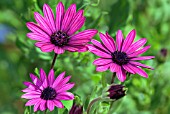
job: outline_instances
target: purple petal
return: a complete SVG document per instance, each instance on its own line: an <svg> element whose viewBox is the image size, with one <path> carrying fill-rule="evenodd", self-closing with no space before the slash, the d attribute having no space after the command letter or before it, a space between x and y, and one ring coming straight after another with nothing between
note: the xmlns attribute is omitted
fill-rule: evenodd
<svg viewBox="0 0 170 114"><path fill-rule="evenodd" d="M58 85L63 79L65 75L65 72L64 72L59 75L58 76L55 80L52 86L54 88L56 88L57 85L58 87Z"/></svg>
<svg viewBox="0 0 170 114"><path fill-rule="evenodd" d="M71 76L68 76L66 77L59 83L57 88L60 88L64 85L70 80Z"/></svg>
<svg viewBox="0 0 170 114"><path fill-rule="evenodd" d="M36 90L37 88L37 86L36 86L30 82L23 82L24 85L28 87L28 88L32 90Z"/></svg>
<svg viewBox="0 0 170 114"><path fill-rule="evenodd" d="M62 100L73 100L74 99L74 95L72 93L68 92L61 92L63 93L59 93L57 96L57 99Z"/></svg>
<svg viewBox="0 0 170 114"><path fill-rule="evenodd" d="M127 64L123 65L123 68L127 71L133 74L135 74L135 72L132 68L131 70L130 64Z"/></svg>
<svg viewBox="0 0 170 114"><path fill-rule="evenodd" d="M25 106L29 106L37 104L38 101L39 103L41 99L39 98L35 99L31 99L28 101L27 102L25 105Z"/></svg>
<svg viewBox="0 0 170 114"><path fill-rule="evenodd" d="M134 40L134 39L136 35L136 31L134 30L132 30L127 36L125 40L124 41L123 45L122 46L122 51L125 52L126 52L126 51L131 45Z"/></svg>
<svg viewBox="0 0 170 114"><path fill-rule="evenodd" d="M126 79L126 74L124 69L120 66L119 65L118 70L116 73L118 79L122 82L124 82Z"/></svg>
<svg viewBox="0 0 170 114"><path fill-rule="evenodd" d="M40 69L40 73L39 71L40 75L40 80L43 82L46 78L47 77L45 72L41 67Z"/></svg>
<svg viewBox="0 0 170 114"><path fill-rule="evenodd" d="M42 30L45 30L50 36L52 34L52 30L51 32L49 25L48 26L47 22L39 13L35 12L34 15L35 19L40 26L40 27L45 28Z"/></svg>
<svg viewBox="0 0 170 114"><path fill-rule="evenodd" d="M115 64L116 63L112 63L111 62L110 67L111 72L117 72L118 68L119 70L119 65Z"/></svg>
<svg viewBox="0 0 170 114"><path fill-rule="evenodd" d="M56 27L57 31L61 29L62 21L64 14L64 4L63 6L62 2L59 2L56 8Z"/></svg>
<svg viewBox="0 0 170 114"><path fill-rule="evenodd" d="M55 70L51 69L48 75L48 82L50 86L53 84L54 80L54 74L55 76L54 71Z"/></svg>
<svg viewBox="0 0 170 114"><path fill-rule="evenodd" d="M34 111L35 113L38 109L39 111L39 105L40 107L41 100L35 104L34 107Z"/></svg>
<svg viewBox="0 0 170 114"><path fill-rule="evenodd" d="M72 89L75 84L73 83L68 83L64 85L60 88L59 88L56 90L58 94L59 93L64 92L71 89L71 87Z"/></svg>
<svg viewBox="0 0 170 114"><path fill-rule="evenodd" d="M151 46L145 46L145 47L133 53L128 55L128 57L135 57L141 54L142 54L148 50Z"/></svg>
<svg viewBox="0 0 170 114"><path fill-rule="evenodd" d="M130 59L133 60L147 60L155 58L154 56L139 56L141 57L137 57Z"/></svg>
<svg viewBox="0 0 170 114"><path fill-rule="evenodd" d="M63 49L66 50L71 51L69 52L74 52L79 50L79 49L73 46L64 46Z"/></svg>
<svg viewBox="0 0 170 114"><path fill-rule="evenodd" d="M84 52L88 50L87 46L85 45L68 45L70 46L65 46L62 48L71 52Z"/></svg>
<svg viewBox="0 0 170 114"><path fill-rule="evenodd" d="M114 52L116 50L114 46L114 42L111 42L110 38L105 35L101 33L99 33L100 37L100 38L107 49L111 51L112 52Z"/></svg>
<svg viewBox="0 0 170 114"><path fill-rule="evenodd" d="M44 4L43 8L44 16L48 23L52 31L52 32L56 32L55 24L53 11L52 10L47 4Z"/></svg>
<svg viewBox="0 0 170 114"><path fill-rule="evenodd" d="M128 48L130 49L127 49L126 53L129 54L135 52L137 50L147 42L147 39L145 38L143 38L137 41Z"/></svg>
<svg viewBox="0 0 170 114"><path fill-rule="evenodd" d="M42 82L37 78L38 77L33 74L30 74L30 78L31 78L33 83L37 86L43 85L42 84Z"/></svg>
<svg viewBox="0 0 170 114"><path fill-rule="evenodd" d="M138 62L130 61L131 64L137 66L144 67L142 68L147 68L153 70L155 69L151 67L144 64Z"/></svg>
<svg viewBox="0 0 170 114"><path fill-rule="evenodd" d="M76 13L76 5L74 4L72 4L68 9L65 14L63 20L62 24L61 29L63 32L67 32L65 31L67 30L69 26L71 21L72 21L73 18Z"/></svg>
<svg viewBox="0 0 170 114"><path fill-rule="evenodd" d="M70 28L68 32L68 35L72 35L77 31L84 25L86 18L84 17L82 17L79 21L74 24L73 22L74 26L74 28Z"/></svg>
<svg viewBox="0 0 170 114"><path fill-rule="evenodd" d="M42 52L50 52L54 50L55 47L56 46L50 43L47 44L43 45L42 45L40 49L41 49Z"/></svg>
<svg viewBox="0 0 170 114"><path fill-rule="evenodd" d="M50 42L50 37L49 36L47 37L42 36L41 34L33 33L27 33L27 37L31 38L30 39L39 41Z"/></svg>
<svg viewBox="0 0 170 114"><path fill-rule="evenodd" d="M85 45L86 46L81 46L81 48L79 48L78 52L84 52L88 51L88 47ZM76 45L77 49L79 46L77 47ZM74 45L74 47L75 47L75 46Z"/></svg>
<svg viewBox="0 0 170 114"><path fill-rule="evenodd" d="M34 91L28 88L26 88L20 91L25 92L27 92Z"/></svg>
<svg viewBox="0 0 170 114"><path fill-rule="evenodd" d="M54 102L50 100L47 100L47 106L50 111L53 111L54 109Z"/></svg>
<svg viewBox="0 0 170 114"><path fill-rule="evenodd" d="M21 92L32 93L34 91L41 93L41 90L40 89L34 90L29 89L31 88L26 88L20 91L23 91Z"/></svg>
<svg viewBox="0 0 170 114"><path fill-rule="evenodd" d="M93 53L98 56L105 58L112 58L112 56L104 51L100 50L100 48L96 48L95 46L89 45L88 46L89 51Z"/></svg>
<svg viewBox="0 0 170 114"><path fill-rule="evenodd" d="M63 49L60 47L56 46L54 49L54 52L57 54L61 54L65 52L64 49Z"/></svg>
<svg viewBox="0 0 170 114"><path fill-rule="evenodd" d="M30 82L23 82L24 85L28 87L30 85L32 85L32 83Z"/></svg>
<svg viewBox="0 0 170 114"><path fill-rule="evenodd" d="M133 65L128 66L132 69L138 74L146 78L148 77L147 73L145 71L138 67Z"/></svg>
<svg viewBox="0 0 170 114"><path fill-rule="evenodd" d="M35 46L40 48L41 47L46 44L48 43L44 42L37 42L36 41Z"/></svg>
<svg viewBox="0 0 170 114"><path fill-rule="evenodd" d="M64 108L63 104L58 100L53 100L55 106L59 108Z"/></svg>
<svg viewBox="0 0 170 114"><path fill-rule="evenodd" d="M74 35L69 39L69 43L73 41L77 41L86 40L90 41L92 38L93 36L94 38L94 36L97 32L97 30L93 29L87 29L89 30L85 30L81 32L79 32L79 33ZM73 43L73 45L74 45L74 44Z"/></svg>
<svg viewBox="0 0 170 114"><path fill-rule="evenodd" d="M103 65L108 64L113 62L112 59L109 59L99 58L95 60L94 60L93 64L96 65Z"/></svg>
<svg viewBox="0 0 170 114"><path fill-rule="evenodd" d="M99 41L92 39L91 42L97 47L103 50L108 53L110 53Z"/></svg>
<svg viewBox="0 0 170 114"><path fill-rule="evenodd" d="M82 23L79 21L83 20L84 16L83 18L83 10L79 10L77 13L76 15L75 13L75 17L74 15L72 22L71 20L70 26L69 26L67 31L68 35L71 35L73 34L78 30L76 29L73 30L73 28L77 28L77 26L79 26L79 23ZM79 30L81 27L78 28ZM85 23L81 24L82 25Z"/></svg>
<svg viewBox="0 0 170 114"><path fill-rule="evenodd" d="M114 39L107 33L109 32L106 32L106 36L107 36L110 43L111 41L113 45L112 46L115 51L116 49L116 47Z"/></svg>
<svg viewBox="0 0 170 114"><path fill-rule="evenodd" d="M47 79L46 78L43 82L42 86L43 88L47 88L49 86L48 83Z"/></svg>
<svg viewBox="0 0 170 114"><path fill-rule="evenodd" d="M108 65L97 66L96 71L101 72L108 70L110 66L110 64L106 64Z"/></svg>
<svg viewBox="0 0 170 114"><path fill-rule="evenodd" d="M36 24L32 22L27 22L26 24L29 29L30 30L35 33L40 34L46 37L49 37L49 35L43 30L44 29L40 27Z"/></svg>
<svg viewBox="0 0 170 114"><path fill-rule="evenodd" d="M29 99L40 98L40 94L31 94L28 93L24 94L20 97L22 98Z"/></svg>
<svg viewBox="0 0 170 114"><path fill-rule="evenodd" d="M69 41L69 43L67 44L72 45L85 45L91 40L89 39L82 39L80 40L75 40Z"/></svg>
<svg viewBox="0 0 170 114"><path fill-rule="evenodd" d="M122 31L120 30L118 30L116 35L116 39L117 49L119 51L121 51L122 46L124 38L123 37Z"/></svg>
<svg viewBox="0 0 170 114"><path fill-rule="evenodd" d="M43 111L47 108L47 104L45 103L48 101L41 99L40 110Z"/></svg>

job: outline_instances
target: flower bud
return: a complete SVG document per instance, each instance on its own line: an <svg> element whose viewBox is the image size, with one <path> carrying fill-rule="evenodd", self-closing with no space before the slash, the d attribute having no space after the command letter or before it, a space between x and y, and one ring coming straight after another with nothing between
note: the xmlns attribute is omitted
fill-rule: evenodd
<svg viewBox="0 0 170 114"><path fill-rule="evenodd" d="M159 63L164 63L165 62L167 57L168 51L166 48L162 48L157 55L157 59Z"/></svg>
<svg viewBox="0 0 170 114"><path fill-rule="evenodd" d="M167 55L167 49L166 48L162 48L160 51L161 56L166 57Z"/></svg>
<svg viewBox="0 0 170 114"><path fill-rule="evenodd" d="M126 91L124 87L124 86L118 84L116 85L111 85L107 92L109 92L108 97L110 97L110 99L117 100L121 98L126 95L125 93Z"/></svg>
<svg viewBox="0 0 170 114"><path fill-rule="evenodd" d="M69 110L69 114L83 114L83 106L82 106L78 104L74 103L70 111Z"/></svg>

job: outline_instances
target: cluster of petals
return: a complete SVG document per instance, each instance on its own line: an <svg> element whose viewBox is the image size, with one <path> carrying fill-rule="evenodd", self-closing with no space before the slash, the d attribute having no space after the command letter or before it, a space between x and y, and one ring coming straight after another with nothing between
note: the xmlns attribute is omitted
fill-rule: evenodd
<svg viewBox="0 0 170 114"><path fill-rule="evenodd" d="M64 108L63 104L62 104L61 100L72 100L74 99L74 95L71 93L66 91L70 89L74 86L74 83L68 83L69 79L70 81L71 76L68 76L64 78L65 74L65 72L61 73L55 80L54 74L54 70L52 68L50 71L47 77L46 74L43 69L40 69L40 78L39 78L33 74L30 74L30 79L31 77L32 82L24 82L24 85L28 88L26 88L21 91L26 93L21 96L21 98L29 99L28 100L28 101L25 105L25 106L29 106L34 105L34 112L38 110L45 111L43 110L49 109L50 111L54 110L54 108L55 106L59 108Z"/></svg>
<svg viewBox="0 0 170 114"><path fill-rule="evenodd" d="M143 70L141 69L143 68L154 69L149 66L146 65L139 62L137 61L144 60L148 60L154 58L154 56L139 56L148 50L151 46L150 45L143 47L147 41L147 39L146 38L142 38L135 42L133 42L135 38L136 34L136 30L132 30L127 36L125 40L124 38L121 30L118 30L116 36L116 42L106 31L106 34L98 33L100 34L100 38L102 42L102 43L96 40L92 40L93 45L88 45L89 51L100 57L93 62L93 64L97 66L96 69L98 71L102 72L108 70L109 68L111 72L116 72L116 74L119 80L122 82L126 80L126 74L127 72L133 74L138 74L146 78L148 77L148 74Z"/></svg>
<svg viewBox="0 0 170 114"><path fill-rule="evenodd" d="M98 31L94 29L90 29L82 31L78 33L76 33L83 25L85 22L85 18L83 15L83 10L78 10L80 11L76 12L76 5L72 4L66 11L62 2L59 2L57 6L56 7L56 19L53 12L51 8L46 4L44 4L43 8L43 12L44 16L41 15L37 12L34 13L34 17L37 23L37 24L33 22L27 22L27 26L30 31L31 29L31 33L27 33L27 37L28 37L33 40L36 40L35 46L40 48L42 52L49 52L53 51L57 54L61 54L65 52L65 50L73 52L82 52L87 51L87 49L86 45L92 38L97 32Z"/></svg>

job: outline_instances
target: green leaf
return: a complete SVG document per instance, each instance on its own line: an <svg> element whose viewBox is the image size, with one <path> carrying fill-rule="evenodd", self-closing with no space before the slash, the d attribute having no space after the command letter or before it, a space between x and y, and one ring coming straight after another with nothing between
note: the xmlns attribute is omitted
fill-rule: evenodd
<svg viewBox="0 0 170 114"><path fill-rule="evenodd" d="M36 67L34 71L37 76L39 76L39 71L37 67Z"/></svg>
<svg viewBox="0 0 170 114"><path fill-rule="evenodd" d="M65 100L60 101L64 104L63 105L68 109L66 110L70 110L73 104L73 100L66 100L68 101Z"/></svg>

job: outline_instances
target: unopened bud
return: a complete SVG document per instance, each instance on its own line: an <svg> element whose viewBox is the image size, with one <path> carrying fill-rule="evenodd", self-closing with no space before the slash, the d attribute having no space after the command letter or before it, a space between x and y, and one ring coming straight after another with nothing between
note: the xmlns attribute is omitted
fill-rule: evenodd
<svg viewBox="0 0 170 114"><path fill-rule="evenodd" d="M83 106L82 106L78 104L74 103L70 111L69 110L69 114L83 114Z"/></svg>
<svg viewBox="0 0 170 114"><path fill-rule="evenodd" d="M109 92L108 97L111 99L116 100L121 98L125 96L126 94L125 93L126 91L124 86L118 84L116 85L111 85L109 89L108 90L108 94Z"/></svg>

